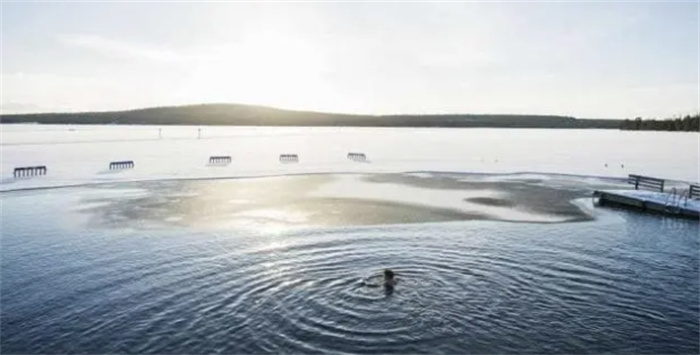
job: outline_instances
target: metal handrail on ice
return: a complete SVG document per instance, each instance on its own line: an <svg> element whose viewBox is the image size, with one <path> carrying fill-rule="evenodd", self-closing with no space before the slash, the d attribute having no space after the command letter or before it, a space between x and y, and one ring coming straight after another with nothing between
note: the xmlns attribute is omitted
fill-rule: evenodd
<svg viewBox="0 0 700 355"><path fill-rule="evenodd" d="M229 164L232 162L232 158L229 156L211 156L209 159L209 164L212 165L224 165Z"/></svg>
<svg viewBox="0 0 700 355"><path fill-rule="evenodd" d="M109 167L110 170L127 169L131 169L135 167L135 165L134 161L116 161L114 162L110 162Z"/></svg>
<svg viewBox="0 0 700 355"><path fill-rule="evenodd" d="M299 158L297 154L280 154L279 159L280 163L297 163L299 162Z"/></svg>
<svg viewBox="0 0 700 355"><path fill-rule="evenodd" d="M47 170L46 166L31 166L27 167L18 167L14 169L13 175L15 178L18 177L23 177L39 175L45 175L47 174Z"/></svg>
<svg viewBox="0 0 700 355"><path fill-rule="evenodd" d="M350 152L347 155L347 159L355 161L363 162L366 161L366 156L364 153L360 153Z"/></svg>

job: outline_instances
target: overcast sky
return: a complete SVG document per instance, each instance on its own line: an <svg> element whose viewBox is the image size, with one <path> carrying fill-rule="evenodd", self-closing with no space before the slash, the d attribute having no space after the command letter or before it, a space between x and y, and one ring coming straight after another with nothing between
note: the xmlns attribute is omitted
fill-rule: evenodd
<svg viewBox="0 0 700 355"><path fill-rule="evenodd" d="M376 114L399 113L491 113L558 114L587 118L665 117L699 111L699 15L698 2L665 2L571 3L532 2L526 3L199 3L2 3L2 107L4 113L19 112L106 110L213 102L257 104L293 109Z"/></svg>

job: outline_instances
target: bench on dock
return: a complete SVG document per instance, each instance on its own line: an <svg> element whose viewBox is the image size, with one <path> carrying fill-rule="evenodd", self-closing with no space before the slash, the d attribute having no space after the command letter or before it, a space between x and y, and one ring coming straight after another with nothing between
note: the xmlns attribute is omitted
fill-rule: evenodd
<svg viewBox="0 0 700 355"><path fill-rule="evenodd" d="M109 167L110 170L126 169L130 169L135 167L135 165L133 161L116 161L114 162L110 162Z"/></svg>
<svg viewBox="0 0 700 355"><path fill-rule="evenodd" d="M16 177L20 177L40 175L46 175L47 171L47 170L46 166L32 166L30 167L18 167L14 169L13 176Z"/></svg>
<svg viewBox="0 0 700 355"><path fill-rule="evenodd" d="M700 185L697 185L691 184L689 189L688 196L691 199L700 199Z"/></svg>
<svg viewBox="0 0 700 355"><path fill-rule="evenodd" d="M282 163L297 163L299 162L299 158L297 154L281 154L279 157L279 161Z"/></svg>
<svg viewBox="0 0 700 355"><path fill-rule="evenodd" d="M211 156L209 159L209 164L214 165L224 165L229 164L233 161L232 160L230 156Z"/></svg>
<svg viewBox="0 0 700 355"><path fill-rule="evenodd" d="M665 180L656 178L630 174L628 177L628 183L634 185L637 191L640 187L656 191L663 192L664 188Z"/></svg>
<svg viewBox="0 0 700 355"><path fill-rule="evenodd" d="M355 161L363 162L366 161L366 155L363 153L355 153L351 152L347 154L347 159Z"/></svg>

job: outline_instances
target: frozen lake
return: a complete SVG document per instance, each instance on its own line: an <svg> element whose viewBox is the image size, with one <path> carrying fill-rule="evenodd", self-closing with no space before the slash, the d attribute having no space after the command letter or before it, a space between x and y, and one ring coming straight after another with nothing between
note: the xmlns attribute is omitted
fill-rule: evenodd
<svg viewBox="0 0 700 355"><path fill-rule="evenodd" d="M699 181L699 135L695 133L657 132L638 132L603 130L434 129L206 127L198 127L166 126L162 127L138 126L2 125L2 154L0 190L117 181L177 178L229 177L331 172L375 173L381 172L433 171L500 173L536 172L619 177L632 173L693 182ZM14 167L44 165L49 169L46 176L28 179L12 179ZM116 172L109 170L109 162L131 160L136 164L135 169ZM231 156L233 162L229 166L207 167L209 156ZM299 164L279 164L279 154L298 154ZM346 159L348 151L366 153L367 162L359 163Z"/></svg>
<svg viewBox="0 0 700 355"><path fill-rule="evenodd" d="M592 189L626 189L626 174L643 174L687 182L698 181L698 133L674 133L565 130L294 128L203 127L175 127L160 127L2 125L0 276L1 293L0 344L3 353L379 353L474 354L497 353L597 354L601 353L668 354L698 353L700 274L699 222L591 206ZM362 280L377 277L385 267L397 271L398 283L393 293L363 286ZM46 165L48 175L14 179L14 167ZM110 161L134 160L134 169L109 170ZM231 156L231 164L212 166L207 161L212 156ZM279 154L299 154L299 163L280 164ZM365 153L365 163L347 159L347 152Z"/></svg>

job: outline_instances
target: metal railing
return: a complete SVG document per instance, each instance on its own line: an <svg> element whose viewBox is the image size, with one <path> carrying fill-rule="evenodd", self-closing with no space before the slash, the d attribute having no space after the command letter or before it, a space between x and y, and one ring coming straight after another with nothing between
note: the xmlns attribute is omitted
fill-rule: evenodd
<svg viewBox="0 0 700 355"><path fill-rule="evenodd" d="M681 203L682 201L683 206L686 206L689 198L689 190L683 190L679 192L676 188L673 188L671 193L667 198L665 204L665 210L675 213L680 213Z"/></svg>

